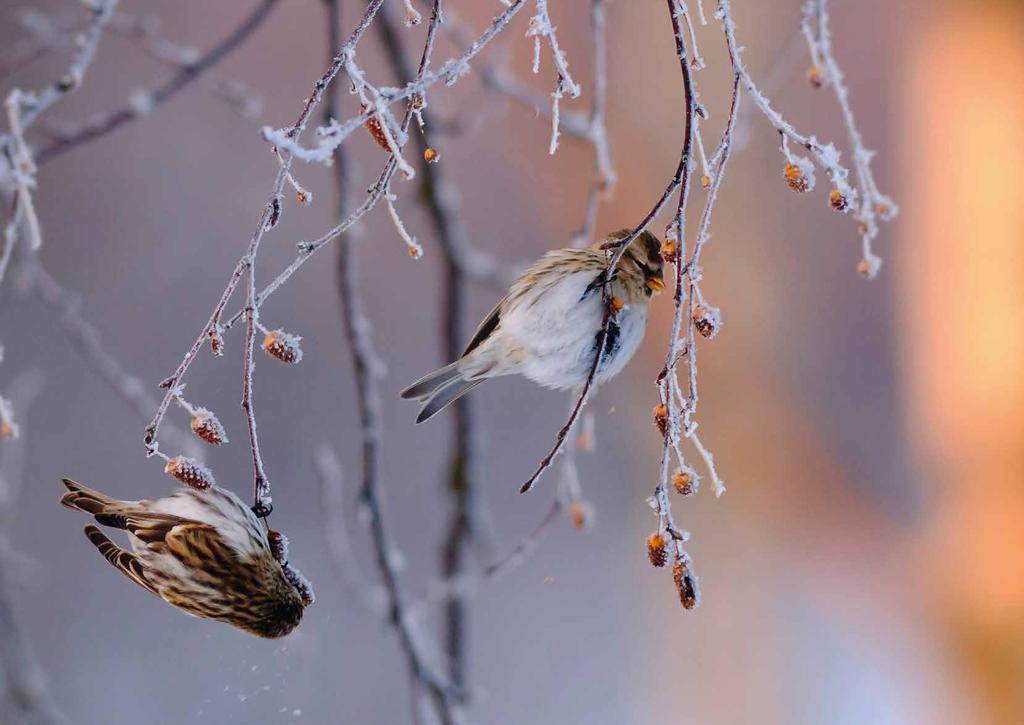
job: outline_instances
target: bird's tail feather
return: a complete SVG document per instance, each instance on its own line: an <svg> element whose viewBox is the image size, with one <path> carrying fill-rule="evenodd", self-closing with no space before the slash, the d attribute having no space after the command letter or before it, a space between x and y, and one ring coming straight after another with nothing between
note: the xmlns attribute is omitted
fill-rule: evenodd
<svg viewBox="0 0 1024 725"><path fill-rule="evenodd" d="M470 380L458 378L443 385L430 394L427 398L416 419L416 423L421 423L427 420L483 382L487 378L478 378Z"/></svg>
<svg viewBox="0 0 1024 725"><path fill-rule="evenodd" d="M448 384L459 375L458 360L426 375L409 386L400 393L400 397L404 399L413 399L420 400L427 399L434 395L444 386Z"/></svg>
<svg viewBox="0 0 1024 725"><path fill-rule="evenodd" d="M69 508L85 512L94 515L101 514L109 507L120 502L72 480L65 478L63 482L68 491L60 500L61 504Z"/></svg>

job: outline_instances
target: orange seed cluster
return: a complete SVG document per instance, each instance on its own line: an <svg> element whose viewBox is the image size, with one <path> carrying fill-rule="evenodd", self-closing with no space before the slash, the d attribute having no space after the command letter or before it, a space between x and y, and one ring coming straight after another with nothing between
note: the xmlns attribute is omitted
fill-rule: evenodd
<svg viewBox="0 0 1024 725"><path fill-rule="evenodd" d="M202 463L194 459L180 455L168 460L165 467L165 472L169 475L185 485L197 489L207 489L216 484L213 475Z"/></svg>
<svg viewBox="0 0 1024 725"><path fill-rule="evenodd" d="M203 408L198 408L195 412L191 420L191 429L197 436L212 445L220 445L228 441L224 427L216 416L210 411Z"/></svg>
<svg viewBox="0 0 1024 725"><path fill-rule="evenodd" d="M689 471L679 470L672 476L672 483L675 489L680 495L687 496L692 495L696 490L694 476Z"/></svg>
<svg viewBox="0 0 1024 725"><path fill-rule="evenodd" d="M283 362L290 364L294 364L301 361L303 354L300 344L301 337L286 332L280 328L267 333L262 344L262 348L266 353Z"/></svg>
<svg viewBox="0 0 1024 725"><path fill-rule="evenodd" d="M654 407L653 412L653 417L656 428L658 429L662 436L665 436L667 431L668 417L668 413L667 406L663 403Z"/></svg>
<svg viewBox="0 0 1024 725"><path fill-rule="evenodd" d="M651 564L656 567L664 567L668 559L668 542L665 536L659 532L655 532L648 537L647 542L647 546L648 554Z"/></svg>
<svg viewBox="0 0 1024 725"><path fill-rule="evenodd" d="M698 593L696 579L688 567L681 559L677 559L674 563L672 569L674 580L680 600L684 608L688 610L695 608L698 602Z"/></svg>

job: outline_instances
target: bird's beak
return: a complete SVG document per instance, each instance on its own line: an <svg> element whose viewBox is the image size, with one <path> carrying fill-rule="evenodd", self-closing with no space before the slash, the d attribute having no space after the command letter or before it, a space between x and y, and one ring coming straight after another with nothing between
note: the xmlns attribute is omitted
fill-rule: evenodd
<svg viewBox="0 0 1024 725"><path fill-rule="evenodd" d="M651 277L647 278L646 285L653 293L661 293L665 288L665 284L660 276L656 277Z"/></svg>

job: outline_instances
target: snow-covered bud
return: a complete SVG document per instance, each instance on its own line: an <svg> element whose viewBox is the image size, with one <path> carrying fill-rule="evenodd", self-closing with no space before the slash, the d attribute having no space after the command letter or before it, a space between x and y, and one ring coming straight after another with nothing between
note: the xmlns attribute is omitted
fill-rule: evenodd
<svg viewBox="0 0 1024 725"><path fill-rule="evenodd" d="M838 189L834 189L830 192L829 199L830 206L836 211L841 212L845 212L849 205L847 197Z"/></svg>
<svg viewBox="0 0 1024 725"><path fill-rule="evenodd" d="M168 460L165 467L165 472L186 486L200 490L207 489L215 485L215 480L212 472L201 463L195 459L179 455Z"/></svg>
<svg viewBox="0 0 1024 725"><path fill-rule="evenodd" d="M711 186L712 180L710 176L704 173L701 178L701 182L702 188L707 189Z"/></svg>
<svg viewBox="0 0 1024 725"><path fill-rule="evenodd" d="M721 326L721 317L719 308L709 306L697 305L692 312L692 318L697 331L705 338L710 339L716 335Z"/></svg>
<svg viewBox="0 0 1024 725"><path fill-rule="evenodd" d="M660 249L660 254L663 260L669 262L674 262L678 248L676 241L671 239L667 239L662 242Z"/></svg>
<svg viewBox="0 0 1024 725"><path fill-rule="evenodd" d="M16 427L10 422L5 420L5 421L0 422L0 438L9 439L14 439L16 436Z"/></svg>
<svg viewBox="0 0 1024 725"><path fill-rule="evenodd" d="M303 356L303 352L300 345L301 337L288 333L281 329L277 329L267 333L262 343L262 347L266 353L283 362L293 364L300 362Z"/></svg>
<svg viewBox="0 0 1024 725"><path fill-rule="evenodd" d="M424 152L424 160L430 163L436 163L440 158L440 153L435 149L429 146Z"/></svg>
<svg viewBox="0 0 1024 725"><path fill-rule="evenodd" d="M799 193L804 193L813 189L814 181L813 165L806 158L795 157L784 167L784 178L791 189Z"/></svg>
<svg viewBox="0 0 1024 725"><path fill-rule="evenodd" d="M285 562L282 566L284 576L289 582L298 592L302 600L303 606L307 607L314 603L315 599L315 595L310 582L300 571Z"/></svg>
<svg viewBox="0 0 1024 725"><path fill-rule="evenodd" d="M677 559L674 563L672 569L673 578L683 607L688 610L695 608L699 602L699 592L697 578L686 564L681 559Z"/></svg>
<svg viewBox="0 0 1024 725"><path fill-rule="evenodd" d="M569 505L567 513L572 525L576 528L582 530L590 527L592 523L594 514L592 506L584 500L576 500Z"/></svg>
<svg viewBox="0 0 1024 725"><path fill-rule="evenodd" d="M824 84L824 74L822 68L816 65L812 65L807 72L807 79L811 86L816 89L821 88Z"/></svg>
<svg viewBox="0 0 1024 725"><path fill-rule="evenodd" d="M664 567L668 559L668 542L665 536L659 532L655 532L648 537L647 542L647 546L648 554L651 564L656 567Z"/></svg>
<svg viewBox="0 0 1024 725"><path fill-rule="evenodd" d="M270 551L275 560L283 564L287 562L288 558L289 539L283 534L275 530L268 530L267 537Z"/></svg>
<svg viewBox="0 0 1024 725"><path fill-rule="evenodd" d="M224 342L222 332L219 326L217 328L209 331L208 335L211 351L215 356L219 357L224 354Z"/></svg>
<svg viewBox="0 0 1024 725"><path fill-rule="evenodd" d="M877 257L873 257L870 259L863 259L858 263L857 270L860 275L867 279L874 279L878 272L881 266L881 260Z"/></svg>
<svg viewBox="0 0 1024 725"><path fill-rule="evenodd" d="M56 85L57 89L62 93L66 93L76 89L81 85L82 79L82 72L77 69L69 72L58 81Z"/></svg>
<svg viewBox="0 0 1024 725"><path fill-rule="evenodd" d="M191 421L191 429L197 436L212 445L220 445L228 442L225 430L223 426L215 415L210 411L204 408L196 408Z"/></svg>
<svg viewBox="0 0 1024 725"><path fill-rule="evenodd" d="M624 306L623 300L617 296L611 296L610 303L613 309L617 312L622 310Z"/></svg>
<svg viewBox="0 0 1024 725"><path fill-rule="evenodd" d="M668 421L668 410L666 405L663 403L654 407L653 412L653 417L656 428L658 429L662 436L666 436Z"/></svg>
<svg viewBox="0 0 1024 725"><path fill-rule="evenodd" d="M691 495L697 491L697 478L692 470L688 469L681 469L673 474L672 479L672 483L675 489L680 495L687 496Z"/></svg>
<svg viewBox="0 0 1024 725"><path fill-rule="evenodd" d="M390 151L391 149L380 120L378 116L372 115L365 121L364 126L379 146L386 151Z"/></svg>

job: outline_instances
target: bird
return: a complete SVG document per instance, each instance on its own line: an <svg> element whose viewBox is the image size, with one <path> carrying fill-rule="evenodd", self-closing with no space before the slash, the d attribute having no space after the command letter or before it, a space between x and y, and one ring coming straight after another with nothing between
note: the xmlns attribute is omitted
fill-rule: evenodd
<svg viewBox="0 0 1024 725"><path fill-rule="evenodd" d="M543 387L560 390L580 388L588 380L601 339L606 303L602 287L611 256L609 247L626 238L633 230L625 229L614 232L585 248L566 248L548 252L512 283L508 293L485 318L458 359L412 383L400 393L401 397L423 402L416 421L421 424L489 378L519 373ZM608 323L604 352L592 382L596 386L619 373L635 353L644 335L652 295L664 290L661 244L653 234L643 230L625 250L612 276L610 298L617 311Z"/></svg>
<svg viewBox="0 0 1024 725"><path fill-rule="evenodd" d="M116 569L147 591L191 615L223 622L262 638L277 638L288 634L300 623L305 607L313 602L313 591L303 576L287 562L287 539L278 532L270 530L233 492L213 485L183 489L158 500L120 501L66 478L62 480L67 491L60 500L64 506L92 515L98 524L127 531L132 551L115 544L96 525L85 526L86 537Z"/></svg>

